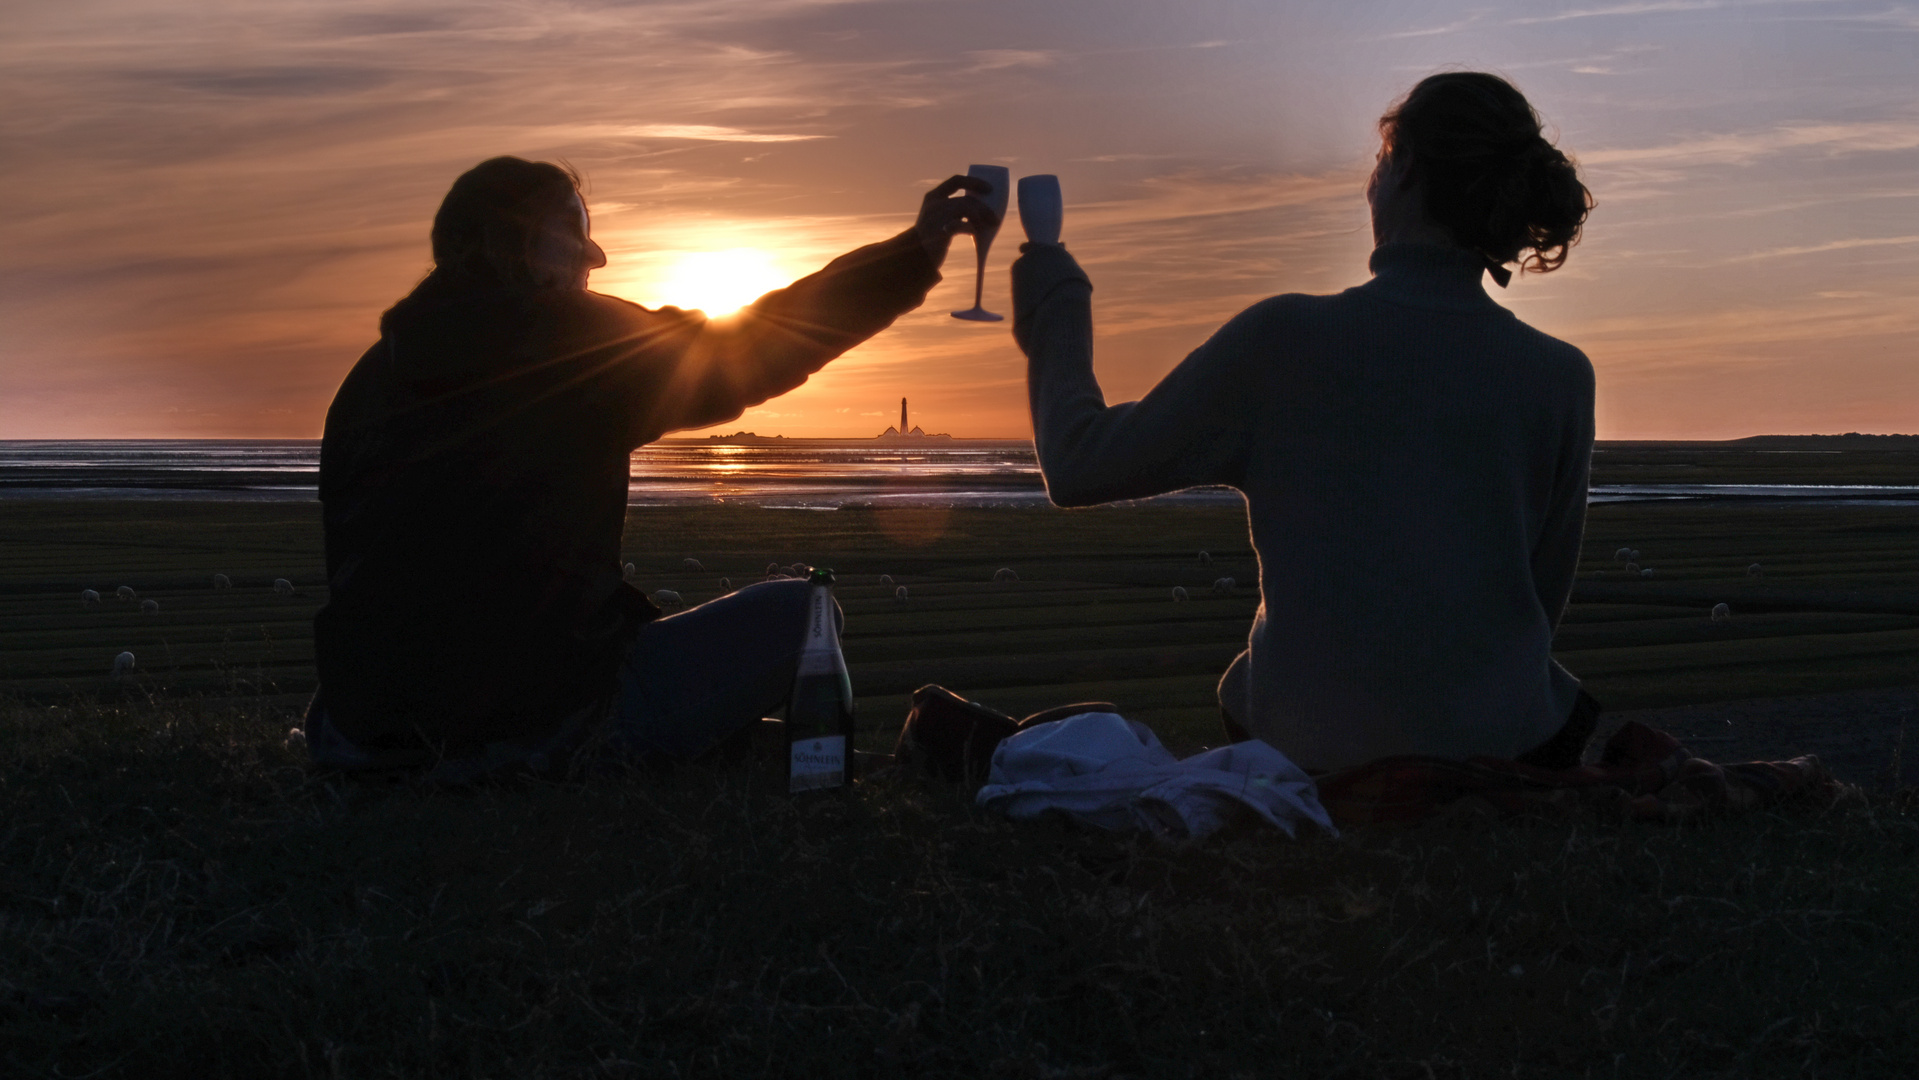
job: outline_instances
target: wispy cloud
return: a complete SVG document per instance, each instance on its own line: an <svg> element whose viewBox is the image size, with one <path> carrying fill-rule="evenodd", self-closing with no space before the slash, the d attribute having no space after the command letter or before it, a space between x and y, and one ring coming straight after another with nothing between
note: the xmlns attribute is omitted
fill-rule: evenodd
<svg viewBox="0 0 1919 1080"><path fill-rule="evenodd" d="M1919 147L1919 118L1839 123L1792 123L1761 131L1706 135L1651 146L1589 150L1578 155L1583 165L1668 165L1749 164L1759 159L1787 152L1819 150L1829 154L1846 154L1910 150Z"/></svg>
<svg viewBox="0 0 1919 1080"><path fill-rule="evenodd" d="M1819 244L1777 247L1735 256L1721 261L1726 264L1732 264L1861 248L1914 245L1919 243L1919 235L1906 236L1851 238L1824 242Z"/></svg>
<svg viewBox="0 0 1919 1080"><path fill-rule="evenodd" d="M968 70L975 73L1020 68L1042 68L1052 66L1058 59L1058 52L1048 50L990 49L969 51L966 55L971 62Z"/></svg>
<svg viewBox="0 0 1919 1080"><path fill-rule="evenodd" d="M644 124L611 129L616 134L639 138L672 139L724 142L768 143L793 142L832 137L820 134L758 133L730 127L693 124Z"/></svg>
<svg viewBox="0 0 1919 1080"><path fill-rule="evenodd" d="M1463 18L1440 25L1392 32L1380 36L1381 40L1397 40L1443 36L1457 33L1480 24L1487 13L1481 10L1472 13Z"/></svg>
<svg viewBox="0 0 1919 1080"><path fill-rule="evenodd" d="M1599 18L1639 17L1734 8L1778 7L1799 4L1831 3L1835 0L1640 0L1631 2L1576 9L1545 15L1525 16L1508 20L1508 25L1531 25L1560 23Z"/></svg>

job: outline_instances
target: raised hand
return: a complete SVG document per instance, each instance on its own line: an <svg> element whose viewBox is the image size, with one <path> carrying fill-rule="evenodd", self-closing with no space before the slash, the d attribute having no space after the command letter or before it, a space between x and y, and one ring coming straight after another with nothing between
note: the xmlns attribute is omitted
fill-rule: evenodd
<svg viewBox="0 0 1919 1080"><path fill-rule="evenodd" d="M1001 216L978 195L990 192L993 186L986 181L963 175L954 175L943 181L924 196L914 230L921 243L936 265L944 261L952 235L997 228Z"/></svg>

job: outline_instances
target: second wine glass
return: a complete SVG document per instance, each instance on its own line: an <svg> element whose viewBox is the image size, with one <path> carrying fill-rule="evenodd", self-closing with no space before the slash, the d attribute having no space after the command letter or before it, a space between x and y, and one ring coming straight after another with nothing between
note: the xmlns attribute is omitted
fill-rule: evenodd
<svg viewBox="0 0 1919 1080"><path fill-rule="evenodd" d="M983 228L976 225L973 232L978 264L975 303L971 309L952 312L953 317L970 321L993 322L1003 321L1003 315L990 312L983 308L984 271L987 254L998 230L998 220L990 228ZM1007 208L1010 191L1010 173L1006 167L991 165L971 165L968 170L969 176L987 181L993 186L991 192L981 193L978 197L994 210L997 219L1002 219Z"/></svg>

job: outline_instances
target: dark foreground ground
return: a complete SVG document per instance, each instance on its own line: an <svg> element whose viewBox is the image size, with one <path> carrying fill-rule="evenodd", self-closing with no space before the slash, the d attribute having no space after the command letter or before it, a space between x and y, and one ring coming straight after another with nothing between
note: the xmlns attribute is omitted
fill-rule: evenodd
<svg viewBox="0 0 1919 1080"><path fill-rule="evenodd" d="M311 684L309 618L321 601L316 513L301 506L9 503L0 525L0 1075L39 1076L1406 1076L1906 1076L1919 1074L1919 819L1904 740L1919 679L1919 520L1900 508L1598 507L1559 657L1615 710L1640 710L1722 760L1816 749L1872 793L1842 804L1662 827L1583 818L1489 822L1466 811L1418 828L1356 830L1337 840L1240 831L1186 850L1050 826L1014 827L970 810L963 792L932 784L875 784L845 796L789 801L758 764L460 791L346 782L305 772L284 739ZM694 603L795 558L840 568L865 741L890 747L912 687L934 680L1011 711L1104 697L1186 750L1218 739L1210 685L1244 638L1255 571L1239 515L1188 511L788 513L724 508L634 512L627 550L647 588L674 587ZM1634 545L1656 577L1626 579L1610 555ZM120 583L161 602L155 615L109 598ZM121 648L140 655L137 679L104 678ZM910 586L902 606L876 584L884 572ZM1243 587L1214 596L1209 583L1231 574ZM98 609L77 602L89 586L110 596Z"/></svg>

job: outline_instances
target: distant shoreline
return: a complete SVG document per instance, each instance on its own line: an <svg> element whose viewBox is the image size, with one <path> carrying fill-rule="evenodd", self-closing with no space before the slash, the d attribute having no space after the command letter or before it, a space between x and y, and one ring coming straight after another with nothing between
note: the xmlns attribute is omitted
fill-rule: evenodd
<svg viewBox="0 0 1919 1080"><path fill-rule="evenodd" d="M1811 448L1904 450L1919 448L1919 434L1848 433L1824 435L1757 435L1725 440L1651 439L1612 439L1595 441L1596 450L1670 447L1723 447L1728 449ZM169 445L243 444L260 445L318 445L320 438L251 437L208 437L0 439L0 447L121 444L128 445ZM736 445L813 445L832 444L859 447L914 447L920 441L909 437L817 437L777 436L752 436ZM926 446L1031 444L1031 437L989 437L927 436ZM668 436L648 445L734 445L727 437L695 436Z"/></svg>

